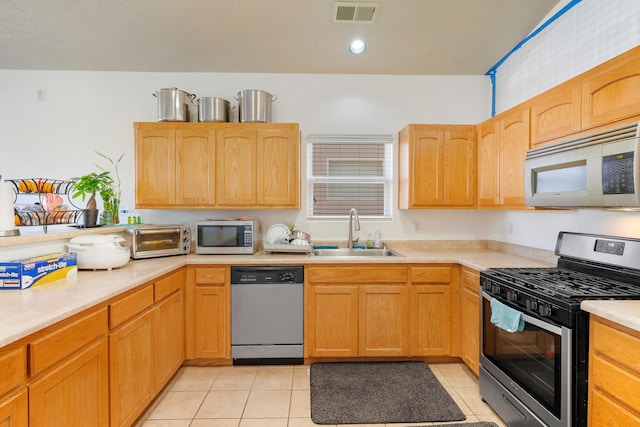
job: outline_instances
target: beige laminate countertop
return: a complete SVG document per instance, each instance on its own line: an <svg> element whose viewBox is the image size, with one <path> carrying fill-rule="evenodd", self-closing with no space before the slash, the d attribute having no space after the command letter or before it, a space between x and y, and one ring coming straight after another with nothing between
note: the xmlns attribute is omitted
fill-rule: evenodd
<svg viewBox="0 0 640 427"><path fill-rule="evenodd" d="M588 300L581 303L581 309L590 313L601 317L640 332L640 301L636 300Z"/></svg>
<svg viewBox="0 0 640 427"><path fill-rule="evenodd" d="M177 256L131 261L123 267L109 271L78 271L78 276L23 290L0 290L0 297L0 347L7 345L73 315L182 266L189 265L303 265L317 264L392 263L410 264L421 263L455 263L475 269L482 270L492 267L544 267L552 264L533 259L488 249L468 249L464 248L446 249L423 249L411 247L397 247L390 245L390 249L395 249L402 253L404 257L367 258L331 257L315 257L304 254L266 254L260 251L253 255L197 255Z"/></svg>

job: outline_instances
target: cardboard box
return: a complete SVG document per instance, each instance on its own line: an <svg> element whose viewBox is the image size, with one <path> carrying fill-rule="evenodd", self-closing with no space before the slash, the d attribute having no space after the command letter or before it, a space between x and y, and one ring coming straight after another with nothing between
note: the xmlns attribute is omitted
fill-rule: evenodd
<svg viewBox="0 0 640 427"><path fill-rule="evenodd" d="M37 286L77 275L77 257L76 253L53 253L47 255L19 260L8 262L0 262L0 289L25 289L33 286Z"/></svg>

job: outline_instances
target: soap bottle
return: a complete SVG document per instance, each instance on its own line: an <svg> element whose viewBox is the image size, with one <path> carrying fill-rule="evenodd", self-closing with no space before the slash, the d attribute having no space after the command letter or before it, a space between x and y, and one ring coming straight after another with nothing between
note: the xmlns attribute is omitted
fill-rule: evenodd
<svg viewBox="0 0 640 427"><path fill-rule="evenodd" d="M367 249L372 249L373 247L373 241L371 233L369 233L368 235L367 242L367 246L366 244Z"/></svg>
<svg viewBox="0 0 640 427"><path fill-rule="evenodd" d="M377 249L379 249L382 247L381 240L381 234L379 229L376 229L374 235L373 247Z"/></svg>

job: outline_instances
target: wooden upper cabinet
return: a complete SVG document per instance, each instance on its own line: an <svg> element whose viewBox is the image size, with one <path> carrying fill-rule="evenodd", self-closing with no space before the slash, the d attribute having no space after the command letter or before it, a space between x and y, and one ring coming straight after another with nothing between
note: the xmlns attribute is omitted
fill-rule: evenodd
<svg viewBox="0 0 640 427"><path fill-rule="evenodd" d="M136 208L192 208L201 209L214 208L231 209L236 208L253 209L264 208L285 209L300 208L300 133L298 124L251 123L247 124L227 123L187 123L163 122L159 123L135 123L136 187Z"/></svg>
<svg viewBox="0 0 640 427"><path fill-rule="evenodd" d="M175 129L165 126L158 126L158 124L138 124L134 124L135 140L136 174L136 207L145 207L168 206L176 204L175 191L176 186L175 161L175 154L176 140Z"/></svg>
<svg viewBox="0 0 640 427"><path fill-rule="evenodd" d="M228 207L233 206L254 205L256 201L256 130L251 128L233 127L216 130L217 145L216 152L217 161L216 178L216 188L218 196L218 205Z"/></svg>
<svg viewBox="0 0 640 427"><path fill-rule="evenodd" d="M263 206L269 206L281 208L299 208L300 176L299 130L297 125L289 125L273 129L262 129L257 132L256 174L257 180L257 204Z"/></svg>
<svg viewBox="0 0 640 427"><path fill-rule="evenodd" d="M255 207L274 208L299 208L299 132L298 125L285 124L276 126L240 126L221 129L216 132L217 156L217 205L224 207L238 207L251 208Z"/></svg>
<svg viewBox="0 0 640 427"><path fill-rule="evenodd" d="M524 174L526 154L530 146L530 137L529 108L524 108L508 112L502 116L501 124L500 147L500 169L501 175L500 179L501 197L500 199L501 205L509 207L522 207L526 206L524 186Z"/></svg>
<svg viewBox="0 0 640 427"><path fill-rule="evenodd" d="M461 125L409 125L399 132L399 209L442 207L472 207L475 203L475 162L475 130L473 126Z"/></svg>
<svg viewBox="0 0 640 427"><path fill-rule="evenodd" d="M204 205L213 206L215 202L215 192L213 179L215 168L215 135L214 131L205 127L183 129L176 131L176 204L185 206Z"/></svg>
<svg viewBox="0 0 640 427"><path fill-rule="evenodd" d="M544 93L534 98L531 102L531 146L534 147L549 141L581 131L581 86L573 82L569 82Z"/></svg>
<svg viewBox="0 0 640 427"><path fill-rule="evenodd" d="M526 153L530 145L530 137L529 108L517 108L501 114L479 125L478 160L478 206L488 208L521 208L526 207L524 188L524 168Z"/></svg>
<svg viewBox="0 0 640 427"><path fill-rule="evenodd" d="M500 158L499 119L493 118L484 122L478 126L478 207L491 206L498 206L500 203Z"/></svg>
<svg viewBox="0 0 640 427"><path fill-rule="evenodd" d="M588 73L588 79L582 83L582 129L587 129L640 115L640 48L636 48L596 68L592 74Z"/></svg>

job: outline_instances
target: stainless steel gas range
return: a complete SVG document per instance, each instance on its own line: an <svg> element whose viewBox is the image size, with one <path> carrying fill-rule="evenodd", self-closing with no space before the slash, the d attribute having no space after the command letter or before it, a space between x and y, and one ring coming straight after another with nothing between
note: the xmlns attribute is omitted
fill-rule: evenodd
<svg viewBox="0 0 640 427"><path fill-rule="evenodd" d="M587 299L640 299L640 239L562 232L558 236L555 253L559 258L556 268L496 268L481 272L482 298L481 311L482 325L480 391L483 398L504 420L509 426L545 426L552 427L587 426L587 408L588 342L589 333L588 314L580 309L580 302Z"/></svg>

